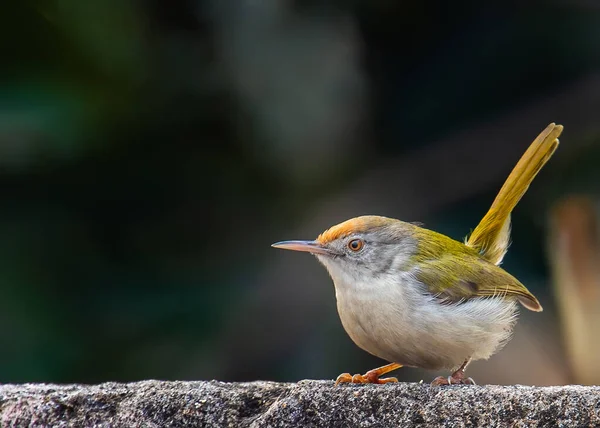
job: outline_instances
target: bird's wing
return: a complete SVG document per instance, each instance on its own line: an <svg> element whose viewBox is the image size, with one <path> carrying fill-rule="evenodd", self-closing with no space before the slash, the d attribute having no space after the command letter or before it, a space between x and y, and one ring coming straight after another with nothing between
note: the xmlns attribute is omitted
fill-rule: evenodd
<svg viewBox="0 0 600 428"><path fill-rule="evenodd" d="M497 266L469 253L459 256L452 254L445 254L440 257L424 260L420 264L419 270L416 274L417 279L426 286L431 293L442 300L450 302L460 302L476 297L488 297L497 296L509 298L515 298L526 308L533 311L541 311L542 307L533 294L513 276Z"/></svg>

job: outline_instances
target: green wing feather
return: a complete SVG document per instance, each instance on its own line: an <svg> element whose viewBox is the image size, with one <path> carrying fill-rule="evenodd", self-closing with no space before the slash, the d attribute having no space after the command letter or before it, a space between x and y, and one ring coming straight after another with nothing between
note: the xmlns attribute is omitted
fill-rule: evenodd
<svg viewBox="0 0 600 428"><path fill-rule="evenodd" d="M528 188L531 182L557 148L559 143L558 138L564 128L552 122L533 142L510 174L488 212L467 240L465 245L446 236L415 226L414 233L419 248L414 257L414 265L420 266L416 276L429 290L432 294L445 301L458 302L475 297L484 297L499 296L516 299L527 308L534 311L541 311L542 307L532 293L514 277L498 266L501 262L508 247L510 235L510 214Z"/></svg>
<svg viewBox="0 0 600 428"><path fill-rule="evenodd" d="M434 295L445 301L457 302L467 300L474 297L486 297L499 296L518 300L523 306L533 311L541 311L542 308L535 296L518 280L501 268L483 258L476 250L437 232L416 228L415 235L422 235L417 240L419 247L416 258L420 267L416 275L417 279L428 287L429 291Z"/></svg>

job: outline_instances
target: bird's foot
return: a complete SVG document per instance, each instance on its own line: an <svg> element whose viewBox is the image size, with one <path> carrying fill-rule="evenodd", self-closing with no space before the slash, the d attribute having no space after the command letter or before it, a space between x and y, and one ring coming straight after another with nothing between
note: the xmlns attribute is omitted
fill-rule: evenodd
<svg viewBox="0 0 600 428"><path fill-rule="evenodd" d="M475 381L471 377L465 378L465 371L470 361L470 357L463 362L463 363L451 376L445 377L440 376L434 379L431 383L432 386L459 385L476 385Z"/></svg>
<svg viewBox="0 0 600 428"><path fill-rule="evenodd" d="M476 385L475 381L471 377L465 378L464 376L464 372L455 372L450 376L446 377L440 376L436 377L431 383L432 386L461 385Z"/></svg>
<svg viewBox="0 0 600 428"><path fill-rule="evenodd" d="M393 377L385 378L381 379L380 376L403 366L396 363L392 363L385 366L374 369L369 371L363 375L359 374L351 375L348 373L344 373L338 376L335 382L335 386L341 383L347 383L364 384L368 383L375 384L381 384L398 382L397 378Z"/></svg>
<svg viewBox="0 0 600 428"><path fill-rule="evenodd" d="M459 385L476 385L475 381L471 377L463 379L457 379L450 376L447 377L437 376L431 383L432 386L436 386Z"/></svg>
<svg viewBox="0 0 600 428"><path fill-rule="evenodd" d="M359 374L351 375L347 373L340 374L336 379L335 384L336 386L341 383L347 383L364 384L368 383L377 384L383 384L393 382L398 382L397 378L393 377L385 378L381 379L373 375L371 370L364 375Z"/></svg>

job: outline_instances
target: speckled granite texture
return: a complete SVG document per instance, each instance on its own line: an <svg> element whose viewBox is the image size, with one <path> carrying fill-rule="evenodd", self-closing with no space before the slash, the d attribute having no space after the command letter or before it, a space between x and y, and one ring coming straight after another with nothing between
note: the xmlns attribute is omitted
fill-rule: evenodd
<svg viewBox="0 0 600 428"><path fill-rule="evenodd" d="M600 387L568 386L564 387L484 386L459 386L435 388L425 384L349 385L334 387L332 381L304 381L294 384L263 382L244 383L200 382L165 382L152 380L129 384L107 383L99 385L54 385L42 384L0 385L0 427L9 427L289 427L293 426L332 427L480 426L490 427L503 426L600 426Z"/></svg>

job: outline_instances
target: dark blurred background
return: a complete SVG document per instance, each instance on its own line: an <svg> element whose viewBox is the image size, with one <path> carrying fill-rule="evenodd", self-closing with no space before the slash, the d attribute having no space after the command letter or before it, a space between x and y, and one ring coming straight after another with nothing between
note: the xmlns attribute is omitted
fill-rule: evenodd
<svg viewBox="0 0 600 428"><path fill-rule="evenodd" d="M357 215L375 213L417 222L461 240L484 214L511 169L532 140L550 121L565 125L560 148L513 214L513 244L503 266L536 293L545 309L542 314L522 313L513 341L490 361L473 364L470 374L480 383L562 384L599 382L600 278L596 238L596 203L600 180L600 3L593 0L515 1L281 0L43 0L2 2L0 16L0 382L93 382L149 379L296 380L307 378L333 379L341 372L362 372L384 363L357 348L344 333L336 312L333 286L324 268L308 255L273 250L269 244L282 239L310 239L331 225ZM401 368L399 379L430 381L437 374Z"/></svg>

